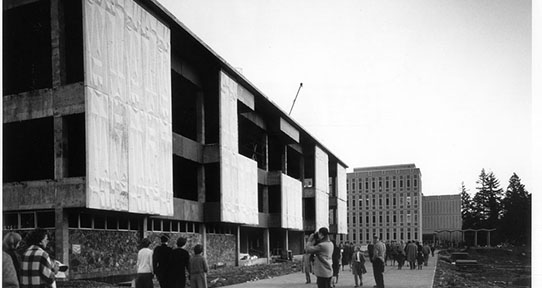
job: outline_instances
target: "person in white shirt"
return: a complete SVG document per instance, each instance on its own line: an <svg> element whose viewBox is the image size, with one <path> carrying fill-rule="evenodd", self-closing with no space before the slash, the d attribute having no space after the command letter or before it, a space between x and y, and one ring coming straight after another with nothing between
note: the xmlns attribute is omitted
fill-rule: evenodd
<svg viewBox="0 0 542 288"><path fill-rule="evenodd" d="M138 253L137 262L137 277L135 283L135 288L153 288L153 268L152 261L153 251L148 248L151 242L148 238L144 238L141 242L141 248Z"/></svg>

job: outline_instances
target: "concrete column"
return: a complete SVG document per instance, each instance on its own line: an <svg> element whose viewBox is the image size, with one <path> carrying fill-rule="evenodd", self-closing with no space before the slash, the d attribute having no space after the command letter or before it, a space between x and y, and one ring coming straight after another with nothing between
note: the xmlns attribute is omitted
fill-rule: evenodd
<svg viewBox="0 0 542 288"><path fill-rule="evenodd" d="M51 7L50 11L51 19L51 53L52 67L52 83L53 88L58 87L62 85L66 82L65 56L64 33L64 13L62 5L60 0L51 0Z"/></svg>
<svg viewBox="0 0 542 288"><path fill-rule="evenodd" d="M490 235L491 231L487 231L487 246L490 247L491 247L490 239Z"/></svg>
<svg viewBox="0 0 542 288"><path fill-rule="evenodd" d="M70 246L69 241L68 218L67 212L61 207L57 207L55 210L55 254L55 259L69 266L69 250Z"/></svg>
<svg viewBox="0 0 542 288"><path fill-rule="evenodd" d="M142 225L140 232L141 232L141 237L144 238L147 236L147 230L148 218L147 216L143 218Z"/></svg>
<svg viewBox="0 0 542 288"><path fill-rule="evenodd" d="M205 114L204 99L204 95L201 91L197 93L196 106L196 122L197 120L196 127L196 132L197 142L202 143L200 144L205 144Z"/></svg>
<svg viewBox="0 0 542 288"><path fill-rule="evenodd" d="M478 237L478 231L475 231L475 235L474 246L477 247L478 245L477 241Z"/></svg>
<svg viewBox="0 0 542 288"><path fill-rule="evenodd" d="M271 259L270 250L270 245L269 232L269 228L265 228L264 231L263 240L264 252L267 258L267 264L269 264Z"/></svg>
<svg viewBox="0 0 542 288"><path fill-rule="evenodd" d="M204 257L208 258L207 257L207 237L206 226L204 223L200 223L200 232L202 235L202 245L204 249L204 253L203 251Z"/></svg>
<svg viewBox="0 0 542 288"><path fill-rule="evenodd" d="M53 120L54 130L54 176L55 180L59 180L63 178L67 174L68 164L64 150L67 146L67 133L64 133L65 129L64 119L60 116L54 116Z"/></svg>
<svg viewBox="0 0 542 288"><path fill-rule="evenodd" d="M240 246L240 225L239 225L237 226L236 227L236 255L235 266L239 266Z"/></svg>
<svg viewBox="0 0 542 288"><path fill-rule="evenodd" d="M287 252L289 249L289 232L287 229L285 230L284 239L285 244L284 247Z"/></svg>
<svg viewBox="0 0 542 288"><path fill-rule="evenodd" d="M287 174L288 164L287 166L287 162L288 146L286 145L282 146L284 147L282 155L282 172L283 174Z"/></svg>

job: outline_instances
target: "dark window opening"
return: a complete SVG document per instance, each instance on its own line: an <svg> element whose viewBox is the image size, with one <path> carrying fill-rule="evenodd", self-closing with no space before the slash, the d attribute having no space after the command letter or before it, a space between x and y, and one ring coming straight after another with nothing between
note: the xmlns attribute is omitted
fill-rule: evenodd
<svg viewBox="0 0 542 288"><path fill-rule="evenodd" d="M118 226L117 225L117 218L113 217L107 217L106 220L106 228L110 230L116 230Z"/></svg>
<svg viewBox="0 0 542 288"><path fill-rule="evenodd" d="M240 114L239 113L238 120L238 126L239 134L238 132L239 154L240 154L257 162L258 167L261 169L265 169L266 153L265 139L265 135L264 131L249 120ZM238 102L238 107L244 105Z"/></svg>
<svg viewBox="0 0 542 288"><path fill-rule="evenodd" d="M122 217L118 219L118 229L124 230L128 230L129 226L129 222L127 218Z"/></svg>
<svg viewBox="0 0 542 288"><path fill-rule="evenodd" d="M21 213L21 228L35 228L35 214L33 213Z"/></svg>
<svg viewBox="0 0 542 288"><path fill-rule="evenodd" d="M37 2L25 5L4 11L3 18L3 91L4 95L12 94L39 89L52 87L51 41L50 1L39 1Z"/></svg>
<svg viewBox="0 0 542 288"><path fill-rule="evenodd" d="M130 224L130 230L136 231L140 229L140 224L138 223L140 223L138 219L131 219L129 220Z"/></svg>
<svg viewBox="0 0 542 288"><path fill-rule="evenodd" d="M177 73L172 70L171 76L172 94L172 126L173 132L198 142L197 136L198 110L197 104L198 92L198 88L193 84Z"/></svg>
<svg viewBox="0 0 542 288"><path fill-rule="evenodd" d="M43 212L37 212L37 227L44 228L51 228L55 227L55 215L54 211L47 211Z"/></svg>
<svg viewBox="0 0 542 288"><path fill-rule="evenodd" d="M314 221L316 218L315 202L315 198L305 198L303 199L304 203L304 219L311 221Z"/></svg>
<svg viewBox="0 0 542 288"><path fill-rule="evenodd" d="M263 213L264 211L264 189L265 189L263 185L259 184L258 185L258 211L259 213Z"/></svg>
<svg viewBox="0 0 542 288"><path fill-rule="evenodd" d="M220 202L220 170L219 163L214 163L210 164L205 164L205 193L206 197L205 198L206 202Z"/></svg>
<svg viewBox="0 0 542 288"><path fill-rule="evenodd" d="M80 216L80 228L92 228L92 215L84 213L81 213Z"/></svg>
<svg viewBox="0 0 542 288"><path fill-rule="evenodd" d="M276 186L269 186L268 190L269 192L269 198L268 196L269 202L269 213L280 213L281 211L281 188L282 187L274 185Z"/></svg>
<svg viewBox="0 0 542 288"><path fill-rule="evenodd" d="M69 212L68 219L68 227L71 228L79 228L79 224L78 213L72 213L74 212L70 213Z"/></svg>
<svg viewBox="0 0 542 288"><path fill-rule="evenodd" d="M94 218L94 229L105 229L105 216L101 215L96 215Z"/></svg>
<svg viewBox="0 0 542 288"><path fill-rule="evenodd" d="M218 84L219 82L218 77L218 73L209 73L209 76L205 83L203 88L204 94L205 116L204 114L205 122L205 143L210 144L219 142L219 101L218 97L219 93Z"/></svg>
<svg viewBox="0 0 542 288"><path fill-rule="evenodd" d="M81 114L70 115L64 117L64 122L67 135L67 142L63 148L66 155L67 167L66 177L78 177L85 176L86 172L86 154L85 131L85 113Z"/></svg>
<svg viewBox="0 0 542 288"><path fill-rule="evenodd" d="M195 201L198 201L198 168L199 164L173 154L173 185L174 197L179 198Z"/></svg>
<svg viewBox="0 0 542 288"><path fill-rule="evenodd" d="M18 218L18 214L16 213L4 213L3 216L3 224L4 230L8 230L17 229L19 228Z"/></svg>
<svg viewBox="0 0 542 288"><path fill-rule="evenodd" d="M302 155L300 154L295 150L288 146L287 147L287 175L295 179L300 179L301 177L301 160Z"/></svg>
<svg viewBox="0 0 542 288"><path fill-rule="evenodd" d="M64 19L65 43L64 41L65 49L65 57L66 79L66 83L74 83L83 81L84 76L83 67L84 69L83 60L83 36L82 5L82 1L64 0L62 3L64 7L64 11L63 15Z"/></svg>
<svg viewBox="0 0 542 288"><path fill-rule="evenodd" d="M269 171L283 171L282 166L284 155L284 145L275 137L270 136L268 141L269 153L268 157L269 161Z"/></svg>
<svg viewBox="0 0 542 288"><path fill-rule="evenodd" d="M4 183L8 182L50 179L54 179L54 157L53 124L53 117L47 117L38 119L4 124L3 145L3 179Z"/></svg>
<svg viewBox="0 0 542 288"><path fill-rule="evenodd" d="M312 155L306 155L304 159L304 178L307 179L314 179L315 166L314 159L314 154ZM354 182L353 185L355 185Z"/></svg>

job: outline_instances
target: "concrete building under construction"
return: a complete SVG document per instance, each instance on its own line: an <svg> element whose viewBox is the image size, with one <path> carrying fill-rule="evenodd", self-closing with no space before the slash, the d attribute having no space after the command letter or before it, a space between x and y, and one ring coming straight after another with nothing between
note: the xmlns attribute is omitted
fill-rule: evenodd
<svg viewBox="0 0 542 288"><path fill-rule="evenodd" d="M4 29L3 58L3 231L13 230L24 234L36 227L47 228L52 237L49 249L53 257L70 266L67 277L75 279L134 274L138 243L144 236L156 240L160 234L169 234L171 246L179 236L188 237L188 247L202 242L210 266L217 264L240 265L239 254L246 253L268 260L275 254L301 254L305 236L319 227L329 227L333 234L347 234L346 165L212 50L155 0L116 0L112 1L78 0L5 0L3 4Z"/></svg>

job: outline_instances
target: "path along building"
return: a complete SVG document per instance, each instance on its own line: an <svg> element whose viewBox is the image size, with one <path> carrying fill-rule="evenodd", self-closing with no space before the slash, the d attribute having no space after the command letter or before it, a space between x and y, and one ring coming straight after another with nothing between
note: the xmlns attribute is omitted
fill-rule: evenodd
<svg viewBox="0 0 542 288"><path fill-rule="evenodd" d="M267 259L290 249L294 255L302 253L304 237L319 227L329 227L333 234L346 234L346 164L313 137L154 0L77 1L73 0L3 0L4 33L3 62L3 231L14 230L24 234L36 227L47 228L51 234L50 251L54 258L69 264L68 277L74 279L134 274L139 240L148 236L156 246L158 235L169 234L171 247L179 236L188 237L188 248L202 242L211 268L217 264L240 265L239 254L248 253Z"/></svg>

